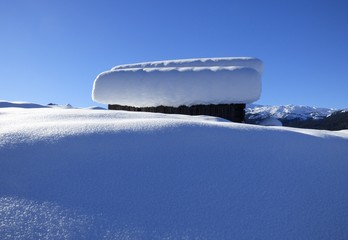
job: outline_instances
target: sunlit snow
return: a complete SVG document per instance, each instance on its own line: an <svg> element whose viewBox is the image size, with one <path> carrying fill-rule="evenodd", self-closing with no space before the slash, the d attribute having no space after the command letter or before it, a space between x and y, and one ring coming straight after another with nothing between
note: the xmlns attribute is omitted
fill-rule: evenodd
<svg viewBox="0 0 348 240"><path fill-rule="evenodd" d="M214 117L173 115L119 111L47 108L0 108L0 239L313 239L348 239L348 131L328 131L256 126L228 122Z"/></svg>

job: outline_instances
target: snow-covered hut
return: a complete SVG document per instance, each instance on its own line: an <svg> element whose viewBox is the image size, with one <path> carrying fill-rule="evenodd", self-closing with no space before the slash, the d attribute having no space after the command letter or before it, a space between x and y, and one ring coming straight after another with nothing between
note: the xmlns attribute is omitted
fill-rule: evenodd
<svg viewBox="0 0 348 240"><path fill-rule="evenodd" d="M94 101L104 104L108 104L108 108L118 110L141 111L184 114L193 115L207 115L220 117L237 122L243 122L244 118L245 104L251 103L259 99L261 92L261 76L263 69L263 65L262 61L256 58L246 57L230 57L228 58L207 58L161 61L122 65L116 66L110 70L102 73L98 75L94 82L92 97Z"/></svg>

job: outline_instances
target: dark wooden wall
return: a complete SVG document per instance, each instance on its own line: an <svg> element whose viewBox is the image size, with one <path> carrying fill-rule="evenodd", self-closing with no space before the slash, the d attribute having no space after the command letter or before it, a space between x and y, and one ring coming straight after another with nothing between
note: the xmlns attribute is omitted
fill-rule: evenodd
<svg viewBox="0 0 348 240"><path fill-rule="evenodd" d="M113 104L109 104L107 109L114 110L124 110L131 111L148 112L152 112L172 114L197 115L206 115L219 117L235 122L244 122L245 114L245 104L235 104L201 105L186 106L172 107L168 106L148 107L136 107L120 105Z"/></svg>

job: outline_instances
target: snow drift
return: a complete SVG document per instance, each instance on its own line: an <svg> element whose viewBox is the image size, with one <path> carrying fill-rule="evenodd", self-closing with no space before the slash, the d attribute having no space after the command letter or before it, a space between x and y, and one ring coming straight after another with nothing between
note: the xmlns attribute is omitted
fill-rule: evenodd
<svg viewBox="0 0 348 240"><path fill-rule="evenodd" d="M198 59L178 60L133 64L116 66L112 70L100 74L95 80L93 88L92 97L94 101L105 104L115 104L139 107L155 107L160 105L177 107L181 105L191 106L197 104L251 103L259 99L261 92L261 82L262 62L254 58L220 58L216 59Z"/></svg>
<svg viewBox="0 0 348 240"><path fill-rule="evenodd" d="M270 117L265 119L264 119L259 122L258 125L265 126L282 126L282 122L278 119L276 118Z"/></svg>
<svg viewBox="0 0 348 240"><path fill-rule="evenodd" d="M255 126L225 122L213 117L172 115L118 111L40 108L36 109L2 108L0 115L0 239L255 239L348 239L348 131L336 132Z"/></svg>

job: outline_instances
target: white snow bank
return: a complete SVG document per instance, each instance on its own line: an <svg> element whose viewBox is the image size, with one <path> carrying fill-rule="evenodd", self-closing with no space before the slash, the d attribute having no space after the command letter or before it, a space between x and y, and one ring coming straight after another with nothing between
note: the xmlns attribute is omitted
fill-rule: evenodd
<svg viewBox="0 0 348 240"><path fill-rule="evenodd" d="M164 61L146 62L141 63L129 64L115 66L112 70L126 69L131 68L152 68L173 67L204 67L221 66L219 67L228 66L239 66L253 68L261 74L263 73L263 62L257 58L247 57L226 57L224 58L206 58L188 59L168 60Z"/></svg>
<svg viewBox="0 0 348 240"><path fill-rule="evenodd" d="M7 239L241 239L348 239L348 209L348 131L333 132L301 129L266 127L224 122L218 122L218 118L118 111L63 109L35 109L1 108L0 116L0 239Z"/></svg>
<svg viewBox="0 0 348 240"><path fill-rule="evenodd" d="M102 73L97 77L94 83L92 97L94 101L105 104L116 104L140 107L171 106L177 107L181 105L210 104L237 103L250 103L259 99L261 92L261 77L259 73L252 68L244 67L174 67L172 68L131 68L115 70Z"/></svg>
<svg viewBox="0 0 348 240"><path fill-rule="evenodd" d="M282 122L276 118L270 117L268 118L264 119L258 123L260 124L258 125L265 126L283 126Z"/></svg>

